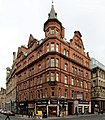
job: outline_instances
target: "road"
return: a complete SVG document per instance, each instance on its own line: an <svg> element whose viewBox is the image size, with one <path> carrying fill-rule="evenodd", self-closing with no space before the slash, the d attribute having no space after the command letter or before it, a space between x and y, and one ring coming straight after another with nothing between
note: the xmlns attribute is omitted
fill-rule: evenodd
<svg viewBox="0 0 105 120"><path fill-rule="evenodd" d="M69 116L62 118L58 117L60 118L43 118L43 120L105 120L105 114L101 115L83 115L73 116ZM32 120L32 118L22 117L20 117L16 115L17 116L10 116L10 120ZM5 120L6 116L1 114L0 115L0 120Z"/></svg>
<svg viewBox="0 0 105 120"><path fill-rule="evenodd" d="M17 116L10 116L10 120L33 120L28 118L22 117L20 117L16 115ZM5 120L6 116L2 114L0 114L0 120ZM8 119L7 118L7 120L8 120Z"/></svg>
<svg viewBox="0 0 105 120"><path fill-rule="evenodd" d="M64 118L59 118L55 120L105 120L105 114L101 115L103 114L99 115L98 114L96 115L82 115L74 116L70 117L68 116ZM49 120L53 120L55 119L51 119Z"/></svg>

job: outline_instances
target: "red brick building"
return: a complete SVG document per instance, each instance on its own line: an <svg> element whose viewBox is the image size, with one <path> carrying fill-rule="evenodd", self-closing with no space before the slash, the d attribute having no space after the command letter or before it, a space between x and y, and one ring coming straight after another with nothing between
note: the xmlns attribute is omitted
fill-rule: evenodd
<svg viewBox="0 0 105 120"><path fill-rule="evenodd" d="M84 47L83 42L81 38L82 36L80 32L75 30L73 38L69 41L65 41L64 30L65 30L61 23L57 18L57 14L54 9L54 5L52 5L50 13L48 15L48 19L44 24L44 26L45 38L39 41L36 39L31 35L30 35L27 47L23 46L19 47L18 49L16 66L17 66L16 74L17 78L17 100L18 112L22 113L23 114L27 114L32 111L38 112L37 111L41 109L43 113L46 112L48 116L57 116L62 115L63 112L66 115L74 114L77 112L82 113L86 113L91 112L90 89L91 70L90 67L90 59L89 54L84 52Z"/></svg>

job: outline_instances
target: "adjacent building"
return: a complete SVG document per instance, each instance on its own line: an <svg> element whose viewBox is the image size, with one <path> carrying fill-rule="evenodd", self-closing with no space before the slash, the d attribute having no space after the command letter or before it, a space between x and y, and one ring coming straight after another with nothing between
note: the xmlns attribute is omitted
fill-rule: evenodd
<svg viewBox="0 0 105 120"><path fill-rule="evenodd" d="M2 88L1 87L0 94L0 109L5 110L5 106L6 94L6 89Z"/></svg>
<svg viewBox="0 0 105 120"><path fill-rule="evenodd" d="M76 112L83 113L87 113L91 112L91 102L90 98L91 88L91 76L90 61L89 52L85 53L85 49L83 44L82 37L81 33L79 31L75 31L74 34L73 38L68 41L65 40L65 30L61 22L57 19L57 14L54 9L54 5L52 5L50 13L48 15L48 19L44 24L44 26L45 38L40 40L35 39L31 34L29 38L27 47L23 46L19 47L18 50L16 62L16 67L17 89L17 107L18 105L17 111L22 114L28 114L34 111L36 112L41 109L43 113L47 112L47 116L61 116L62 114L67 115L75 114Z"/></svg>
<svg viewBox="0 0 105 120"><path fill-rule="evenodd" d="M92 70L91 77L92 75L91 84L91 93L92 107L92 113L97 112L101 110L103 110L105 113L105 66L97 60L94 58L92 58L91 61L91 66Z"/></svg>
<svg viewBox="0 0 105 120"><path fill-rule="evenodd" d="M15 63L16 59L16 52L13 52L13 61L12 68L8 67L6 69L7 76L6 77L6 103L5 104L6 110L8 110L16 112L16 77L15 73L16 69L16 61Z"/></svg>

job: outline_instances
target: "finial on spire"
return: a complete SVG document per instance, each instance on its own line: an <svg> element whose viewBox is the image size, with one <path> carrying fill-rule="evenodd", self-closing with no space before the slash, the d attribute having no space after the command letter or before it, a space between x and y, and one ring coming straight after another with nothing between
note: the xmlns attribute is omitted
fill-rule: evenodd
<svg viewBox="0 0 105 120"><path fill-rule="evenodd" d="M52 5L50 13L48 15L48 19L55 19L56 18L57 20L57 13L55 12L53 2L54 4L54 0L52 0Z"/></svg>
<svg viewBox="0 0 105 120"><path fill-rule="evenodd" d="M53 0L52 0L52 6L54 2Z"/></svg>

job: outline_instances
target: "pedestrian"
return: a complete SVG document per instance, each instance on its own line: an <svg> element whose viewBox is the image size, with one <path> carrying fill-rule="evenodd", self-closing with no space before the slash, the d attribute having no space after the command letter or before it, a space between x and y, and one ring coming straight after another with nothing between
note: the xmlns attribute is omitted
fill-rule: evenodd
<svg viewBox="0 0 105 120"><path fill-rule="evenodd" d="M103 114L103 110L101 110L101 114Z"/></svg>
<svg viewBox="0 0 105 120"><path fill-rule="evenodd" d="M78 117L78 108L76 106L75 111L75 113Z"/></svg>
<svg viewBox="0 0 105 120"><path fill-rule="evenodd" d="M5 115L7 116L5 120L10 120L9 114Z"/></svg>

